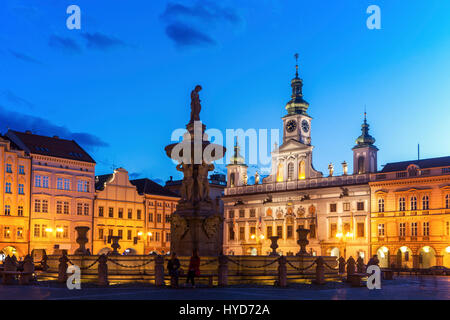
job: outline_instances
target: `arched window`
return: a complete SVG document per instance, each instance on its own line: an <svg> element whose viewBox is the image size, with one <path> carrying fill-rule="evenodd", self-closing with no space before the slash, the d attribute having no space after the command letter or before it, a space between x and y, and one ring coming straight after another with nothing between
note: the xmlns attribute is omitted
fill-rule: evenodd
<svg viewBox="0 0 450 320"><path fill-rule="evenodd" d="M282 182L283 180L283 165L281 162L279 165L278 163L277 176L277 182Z"/></svg>
<svg viewBox="0 0 450 320"><path fill-rule="evenodd" d="M402 198L399 198L399 211L405 211L406 209L406 202L404 197L400 197Z"/></svg>
<svg viewBox="0 0 450 320"><path fill-rule="evenodd" d="M379 210L377 211L381 212L384 212L385 210L385 202L383 198L382 198L378 200L378 208Z"/></svg>
<svg viewBox="0 0 450 320"><path fill-rule="evenodd" d="M450 194L447 194L445 198L446 199L445 201L446 209L450 209Z"/></svg>
<svg viewBox="0 0 450 320"><path fill-rule="evenodd" d="M365 160L364 156L360 156L358 159L358 174L364 174L365 172Z"/></svg>
<svg viewBox="0 0 450 320"><path fill-rule="evenodd" d="M305 161L303 160L299 162L299 166L298 177L299 180L305 179L306 175L305 174Z"/></svg>
<svg viewBox="0 0 450 320"><path fill-rule="evenodd" d="M230 183L231 187L234 187L235 183L235 173L231 173L230 176Z"/></svg>
<svg viewBox="0 0 450 320"><path fill-rule="evenodd" d="M412 198L411 196L410 203L411 210L417 210L417 197L413 196Z"/></svg>
<svg viewBox="0 0 450 320"><path fill-rule="evenodd" d="M288 181L292 181L294 177L294 165L293 163L289 163L288 166Z"/></svg>
<svg viewBox="0 0 450 320"><path fill-rule="evenodd" d="M429 208L429 198L428 196L424 196L422 199L422 209L424 210L428 210Z"/></svg>

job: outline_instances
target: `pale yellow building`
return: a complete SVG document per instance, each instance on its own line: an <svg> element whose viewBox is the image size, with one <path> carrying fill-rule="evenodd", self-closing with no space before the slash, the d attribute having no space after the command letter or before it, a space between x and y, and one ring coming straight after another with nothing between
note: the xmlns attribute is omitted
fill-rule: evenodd
<svg viewBox="0 0 450 320"><path fill-rule="evenodd" d="M450 157L437 158L393 163L388 163L380 172L375 175L370 183L371 195L371 248L372 254L377 254L383 267L394 265L399 267L420 268L427 268L434 265L450 267Z"/></svg>
<svg viewBox="0 0 450 320"><path fill-rule="evenodd" d="M130 182L137 187L139 193L145 197L145 237L144 239L145 255L153 252L162 253L166 253L170 251L170 219L173 212L175 212L177 204L180 198L177 194L149 179L137 179Z"/></svg>
<svg viewBox="0 0 450 320"><path fill-rule="evenodd" d="M11 141L6 137L0 136L0 183L2 190L0 197L0 207L2 211L0 213L0 261L7 255L16 255L16 257L22 257L29 252L29 234L30 198L30 185L31 159Z"/></svg>
<svg viewBox="0 0 450 320"><path fill-rule="evenodd" d="M10 130L5 135L31 158L31 171L30 228L30 251L37 249L44 249L48 255L63 249L72 254L79 246L76 242L77 234L75 226L86 226L90 228L86 247L92 249L92 210L94 194L95 161L75 141L62 139L56 136L50 137L33 134L28 131L26 133Z"/></svg>
<svg viewBox="0 0 450 320"><path fill-rule="evenodd" d="M144 196L139 194L135 185L130 183L128 172L122 168L117 168L113 174L101 175L96 177L96 194L94 204L94 239L93 254L108 253L111 249L111 244L108 240L108 236L119 236L120 253L125 254L144 254L144 243L146 239L145 233Z"/></svg>

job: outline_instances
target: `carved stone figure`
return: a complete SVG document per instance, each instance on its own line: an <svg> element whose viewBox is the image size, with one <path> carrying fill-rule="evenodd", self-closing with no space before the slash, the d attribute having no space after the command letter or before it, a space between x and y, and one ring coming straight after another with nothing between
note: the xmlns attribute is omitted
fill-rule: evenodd
<svg viewBox="0 0 450 320"><path fill-rule="evenodd" d="M332 163L331 162L328 166L329 174L330 177L333 176L334 171L334 167Z"/></svg>
<svg viewBox="0 0 450 320"><path fill-rule="evenodd" d="M218 234L220 230L220 227L222 223L223 219L222 217L218 215L214 215L209 217L204 220L203 225L204 230L208 238L211 238Z"/></svg>
<svg viewBox="0 0 450 320"><path fill-rule="evenodd" d="M210 190L208 178L208 172L214 170L214 165L212 164L207 164L207 163L203 161L202 165L198 166L197 174L198 196L198 200L202 201L206 201L210 200L209 195L209 190Z"/></svg>
<svg viewBox="0 0 450 320"><path fill-rule="evenodd" d="M260 176L258 172L256 172L255 175L255 184L259 184L260 180Z"/></svg>
<svg viewBox="0 0 450 320"><path fill-rule="evenodd" d="M198 121L200 120L200 116L199 116L201 109L200 99L198 94L201 90L203 88L199 85L197 85L193 91L191 93L191 115L190 122L188 123L193 123L194 121Z"/></svg>
<svg viewBox="0 0 450 320"><path fill-rule="evenodd" d="M191 164L181 164L181 163L176 166L177 171L183 172L184 178L183 176L182 186L180 190L181 194L181 197L183 201L192 201L193 197L194 182L193 173L193 165Z"/></svg>
<svg viewBox="0 0 450 320"><path fill-rule="evenodd" d="M247 185L248 181L248 177L246 173L245 175L244 173L243 180L244 185Z"/></svg>
<svg viewBox="0 0 450 320"><path fill-rule="evenodd" d="M173 214L171 218L171 234L174 239L180 239L185 235L188 230L186 219L177 214Z"/></svg>

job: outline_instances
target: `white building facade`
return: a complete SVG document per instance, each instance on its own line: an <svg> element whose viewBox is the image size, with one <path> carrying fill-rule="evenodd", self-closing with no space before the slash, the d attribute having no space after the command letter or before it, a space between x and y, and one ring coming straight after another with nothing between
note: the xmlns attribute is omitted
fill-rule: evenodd
<svg viewBox="0 0 450 320"><path fill-rule="evenodd" d="M356 141L353 160L354 174L348 174L346 162L342 163L343 175L334 176L334 167L330 164L327 176L314 169L312 158L314 148L311 144L312 119L307 112L309 105L303 98L302 90L303 82L298 76L298 66L296 76L291 82L292 92L291 100L286 105L287 114L283 118L283 143L272 152L272 170L270 175L263 179L261 184L255 176L255 184L248 186L247 167L237 144L228 167L228 182L223 200L225 213L224 234L224 253L233 255L265 255L272 251L270 236L279 236L277 252L284 255L295 255L299 250L297 228L302 227L310 230L308 250L312 255L325 255L362 257L367 261L369 257L370 215L370 189L368 184L371 174L377 170L377 149L374 145L375 139L368 134L369 127L365 119L362 128L362 134Z"/></svg>

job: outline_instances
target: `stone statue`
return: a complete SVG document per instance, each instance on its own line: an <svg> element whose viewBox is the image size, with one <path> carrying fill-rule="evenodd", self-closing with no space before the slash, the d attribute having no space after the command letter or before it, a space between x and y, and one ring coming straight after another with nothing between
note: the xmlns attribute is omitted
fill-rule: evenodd
<svg viewBox="0 0 450 320"><path fill-rule="evenodd" d="M188 230L186 219L177 214L173 214L171 217L172 237L175 239L180 239L185 235Z"/></svg>
<svg viewBox="0 0 450 320"><path fill-rule="evenodd" d="M245 175L244 173L243 180L244 185L247 185L248 181L248 177L246 173Z"/></svg>
<svg viewBox="0 0 450 320"><path fill-rule="evenodd" d="M223 219L222 217L218 215L214 215L209 217L204 220L203 225L204 230L208 238L211 238L217 234L218 234Z"/></svg>
<svg viewBox="0 0 450 320"><path fill-rule="evenodd" d="M181 163L176 166L177 171L183 172L184 177L182 183L181 189L180 189L182 201L192 201L193 197L194 182L193 173L193 165L191 164L181 164Z"/></svg>
<svg viewBox="0 0 450 320"><path fill-rule="evenodd" d="M193 91L191 93L191 115L190 122L188 123L192 123L195 121L199 121L200 119L200 115L201 107L199 95L198 93L201 91L202 87L198 84Z"/></svg>
<svg viewBox="0 0 450 320"><path fill-rule="evenodd" d="M260 180L260 176L258 172L255 172L255 184L259 184Z"/></svg>
<svg viewBox="0 0 450 320"><path fill-rule="evenodd" d="M332 176L333 176L334 171L334 167L332 163L330 163L328 167L329 173L330 178Z"/></svg>
<svg viewBox="0 0 450 320"><path fill-rule="evenodd" d="M197 178L198 192L198 200L202 201L206 201L210 199L209 196L209 189L208 172L214 170L214 165L212 164L207 164L204 160L202 164L198 166Z"/></svg>

